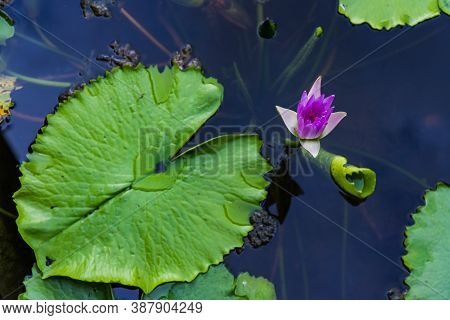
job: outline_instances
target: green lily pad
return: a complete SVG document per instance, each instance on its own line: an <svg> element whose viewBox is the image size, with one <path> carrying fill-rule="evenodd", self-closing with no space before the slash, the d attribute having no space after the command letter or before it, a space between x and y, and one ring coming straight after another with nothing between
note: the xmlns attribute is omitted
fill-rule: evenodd
<svg viewBox="0 0 450 320"><path fill-rule="evenodd" d="M218 137L175 156L197 130L217 111L223 96L223 88L213 79L206 79L199 70L180 71L177 67L160 72L154 67L146 68L140 66L135 69L117 69L87 86L59 106L55 114L48 116L48 124L38 136L27 161L21 167L21 188L15 195L19 216L17 223L24 239L33 249L44 278L52 276L67 276L75 279L96 282L115 282L140 287L147 293L162 283L177 281L192 281L198 274L207 270L210 265L219 263L230 250L243 245L243 239L252 228L248 218L266 196L265 187L269 184L262 176L271 168L259 153L262 143L256 135L235 135Z"/></svg>
<svg viewBox="0 0 450 320"><path fill-rule="evenodd" d="M397 26L406 25L413 26L423 21L439 15L440 13L439 6L444 12L449 13L449 5L448 0L339 0L338 12L349 18L353 24L368 23L372 28L380 30L384 28L388 30Z"/></svg>
<svg viewBox="0 0 450 320"><path fill-rule="evenodd" d="M201 274L193 281L189 283L171 283L163 284L147 295L143 295L143 300L243 300L271 300L276 299L275 289L272 283L263 277L254 277L246 273L242 273L235 279L223 264L216 266L211 266L207 273Z"/></svg>
<svg viewBox="0 0 450 320"><path fill-rule="evenodd" d="M440 9L448 15L450 15L450 0L439 0L439 5Z"/></svg>
<svg viewBox="0 0 450 320"><path fill-rule="evenodd" d="M6 40L14 36L15 31L14 24L13 20L11 19L7 13L2 10L0 10L0 45L4 45Z"/></svg>
<svg viewBox="0 0 450 320"><path fill-rule="evenodd" d="M376 174L370 168L362 168L350 165L347 165L347 158L340 156L333 156L330 169L331 175L336 184L345 192L359 199L364 199L370 196L375 191L376 181Z"/></svg>
<svg viewBox="0 0 450 320"><path fill-rule="evenodd" d="M114 299L112 289L109 284L93 283L84 282L62 277L55 277L48 279L43 279L41 273L35 265L32 270L32 277L25 279L24 284L27 291L19 296L19 300L110 300Z"/></svg>
<svg viewBox="0 0 450 320"><path fill-rule="evenodd" d="M236 280L235 295L249 300L276 300L276 295L274 285L266 279L262 277L255 277L250 275L250 274L246 272L238 275Z"/></svg>
<svg viewBox="0 0 450 320"><path fill-rule="evenodd" d="M406 233L405 247L408 253L403 257L403 261L410 271L410 275L406 278L405 282L410 288L405 297L407 299L450 299L450 226L450 186L443 183L439 183L435 190L428 190L424 195L425 205L419 208L412 216L415 224L407 228Z"/></svg>

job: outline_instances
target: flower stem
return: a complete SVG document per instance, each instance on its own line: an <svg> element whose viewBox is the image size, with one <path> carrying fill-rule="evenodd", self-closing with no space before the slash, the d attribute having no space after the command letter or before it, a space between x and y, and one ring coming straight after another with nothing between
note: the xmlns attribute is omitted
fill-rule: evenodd
<svg viewBox="0 0 450 320"><path fill-rule="evenodd" d="M321 148L317 157L315 158L308 152L302 148L302 153L306 158L323 172L330 175L337 186L347 194L355 198L362 200L367 198L375 191L376 181L376 174L370 168L362 168L347 164L347 160L345 157L331 153ZM285 143L285 145L291 148L298 148L301 142L288 139Z"/></svg>
<svg viewBox="0 0 450 320"><path fill-rule="evenodd" d="M329 174L331 169L331 165L333 160L337 155L331 153L321 148L319 153L317 157L315 158L311 156L309 152L302 148L302 152L305 157L312 161L314 165L321 169L324 173Z"/></svg>
<svg viewBox="0 0 450 320"><path fill-rule="evenodd" d="M322 27L317 27L313 33L305 44L298 52L291 62L284 70L276 80L273 84L273 88L278 86L278 93L281 93L286 85L289 83L292 78L297 72L305 63L315 47L316 44L323 32Z"/></svg>

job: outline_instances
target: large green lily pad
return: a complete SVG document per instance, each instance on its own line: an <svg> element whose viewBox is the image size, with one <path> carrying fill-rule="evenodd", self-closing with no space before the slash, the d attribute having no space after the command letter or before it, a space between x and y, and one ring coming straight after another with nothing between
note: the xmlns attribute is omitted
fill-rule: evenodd
<svg viewBox="0 0 450 320"><path fill-rule="evenodd" d="M236 279L223 264L217 266L213 266L205 273L200 275L193 281L189 283L167 283L162 285L147 295L143 295L143 300L271 300L276 299L275 289L272 283L263 277L256 277L252 276L248 273L240 273Z"/></svg>
<svg viewBox="0 0 450 320"><path fill-rule="evenodd" d="M403 261L410 271L410 275L406 278L405 282L410 288L406 295L406 299L450 299L450 215L450 186L440 183L435 190L427 191L425 195L425 205L419 208L413 216L415 224L407 228L405 244L407 254L403 257Z"/></svg>
<svg viewBox="0 0 450 320"><path fill-rule="evenodd" d="M20 233L35 252L39 268L45 278L52 276L67 276L74 279L98 282L115 282L140 287L147 293L160 284L173 281L192 281L198 274L207 270L210 265L219 263L230 250L243 244L243 238L252 228L248 218L266 196L265 188L268 183L262 176L271 168L259 153L262 143L257 135L234 135L215 138L174 157L201 125L217 111L223 96L222 87L213 79L206 79L199 70L180 71L177 67L160 72L155 67L115 70L91 84L59 106L56 114L48 116L48 124L38 136L27 161L21 167L21 188L15 195L19 215L18 224Z"/></svg>
<svg viewBox="0 0 450 320"><path fill-rule="evenodd" d="M41 273L35 265L32 270L32 277L25 279L24 284L26 291L19 296L19 300L113 300L113 294L110 284L92 283L83 282L62 277L55 277L48 279L43 279Z"/></svg>
<svg viewBox="0 0 450 320"><path fill-rule="evenodd" d="M445 13L450 14L450 4L449 0L339 0L338 12L348 17L353 24L368 23L372 28L380 30L384 28L388 30L396 26L407 25L413 26L420 22L434 17L440 15L440 7Z"/></svg>

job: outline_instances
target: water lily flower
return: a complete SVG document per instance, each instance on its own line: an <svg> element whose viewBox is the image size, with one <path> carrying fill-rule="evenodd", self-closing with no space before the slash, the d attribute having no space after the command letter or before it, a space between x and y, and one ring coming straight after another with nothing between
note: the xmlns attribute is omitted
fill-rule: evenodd
<svg viewBox="0 0 450 320"><path fill-rule="evenodd" d="M277 106L276 107L289 131L294 135L299 138L301 145L314 157L318 156L320 149L320 140L329 134L340 122L347 114L346 112L333 112L334 108L332 105L335 95L327 96L321 94L321 77L318 77L309 92L304 91L297 108L297 112Z"/></svg>

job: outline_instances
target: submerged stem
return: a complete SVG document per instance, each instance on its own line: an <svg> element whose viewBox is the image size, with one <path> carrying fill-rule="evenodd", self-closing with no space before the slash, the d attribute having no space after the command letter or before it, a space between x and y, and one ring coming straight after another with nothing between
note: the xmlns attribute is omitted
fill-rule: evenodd
<svg viewBox="0 0 450 320"><path fill-rule="evenodd" d="M251 114L252 118L252 120L256 117L255 113L253 109L253 101L244 79L242 77L236 62L233 62L233 67L236 79L239 86L239 88L249 110Z"/></svg>
<svg viewBox="0 0 450 320"><path fill-rule="evenodd" d="M6 217L12 219L16 219L17 217L13 214L6 210L0 207L0 214L1 214Z"/></svg>
<svg viewBox="0 0 450 320"><path fill-rule="evenodd" d="M71 86L71 82L64 82L48 80L37 78L32 77L23 75L7 69L6 73L17 78L18 79L31 83L39 85L55 87L61 87L66 88Z"/></svg>
<svg viewBox="0 0 450 320"><path fill-rule="evenodd" d="M312 52L318 40L321 36L324 30L320 27L317 27L304 46L298 51L297 55L293 58L291 62L284 70L276 80L273 85L273 87L279 86L278 93L281 93L287 84L295 74L305 63L308 58Z"/></svg>
<svg viewBox="0 0 450 320"><path fill-rule="evenodd" d="M121 14L125 16L125 18L129 20L140 32L144 34L144 36L148 38L153 44L170 57L172 56L172 53L154 36L137 21L126 9L122 7L120 10Z"/></svg>
<svg viewBox="0 0 450 320"><path fill-rule="evenodd" d="M56 47L50 47L46 44L27 35L20 32L16 32L15 35L35 45L48 50L62 56L71 60L77 63L82 63L82 60L75 57L63 51Z"/></svg>

